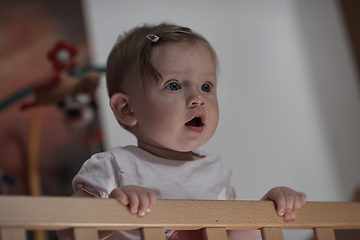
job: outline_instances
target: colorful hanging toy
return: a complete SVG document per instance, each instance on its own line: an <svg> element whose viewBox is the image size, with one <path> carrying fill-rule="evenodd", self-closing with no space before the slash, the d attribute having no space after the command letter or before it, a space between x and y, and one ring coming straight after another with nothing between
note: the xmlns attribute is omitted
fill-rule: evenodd
<svg viewBox="0 0 360 240"><path fill-rule="evenodd" d="M12 94L0 102L0 112L11 104L32 93L35 95L35 100L22 104L21 109L25 110L37 105L43 105L56 104L62 101L67 97L82 93L93 95L100 78L99 73L105 72L105 68L90 67L80 68L75 68L76 64L75 58L78 52L76 48L63 41L59 41L48 53L47 56L52 64L52 70L50 76L35 81L32 84Z"/></svg>

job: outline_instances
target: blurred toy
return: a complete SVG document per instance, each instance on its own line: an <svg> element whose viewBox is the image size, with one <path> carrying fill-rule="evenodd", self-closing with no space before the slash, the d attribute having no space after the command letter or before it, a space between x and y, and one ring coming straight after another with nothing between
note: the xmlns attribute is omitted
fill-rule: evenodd
<svg viewBox="0 0 360 240"><path fill-rule="evenodd" d="M27 109L36 105L44 105L57 104L65 99L66 97L75 95L81 93L93 95L96 89L100 79L99 73L93 71L84 74L80 79L75 78L71 76L63 74L64 75L59 76L59 80L54 85L54 81L50 83L40 85L40 90L35 91L35 101L28 103L22 105L21 109Z"/></svg>
<svg viewBox="0 0 360 240"><path fill-rule="evenodd" d="M92 133L97 132L99 128L96 124L95 91L99 83L100 77L100 73L104 72L105 68L85 67L87 68L75 68L76 64L76 56L78 52L76 48L62 41L60 41L47 53L47 57L51 63L52 68L48 76L34 81L28 86L12 94L0 102L0 111L7 107L11 104L32 93L34 94L34 99L29 102L21 104L21 109L25 110L33 108L31 118L27 150L28 160L28 177L29 191L30 195L41 195L40 182L40 178L38 162L39 138L39 134L41 126L42 112L42 108L35 106L52 105L59 105L64 115L65 124L72 130L77 130L84 129L83 135L92 136L91 140L95 139L99 146L103 137L98 137ZM0 171L0 177L9 175L2 175ZM2 182L0 178L0 187ZM88 140L83 143L87 144Z"/></svg>
<svg viewBox="0 0 360 240"><path fill-rule="evenodd" d="M91 95L80 93L72 96L68 96L62 101L58 105L64 114L64 119L67 126L70 130L75 130L82 129L90 125L95 117L96 105L95 100L89 96Z"/></svg>
<svg viewBox="0 0 360 240"><path fill-rule="evenodd" d="M53 66L53 71L47 81L38 84L34 86L35 101L23 104L20 108L25 109L37 105L56 104L69 96L81 93L93 94L99 82L100 76L97 72L93 71L87 73L79 79L66 75L66 72L73 70L76 65L75 58L77 52L76 48L61 41L56 44L54 48L49 51L48 58L51 62Z"/></svg>
<svg viewBox="0 0 360 240"><path fill-rule="evenodd" d="M25 110L38 105L48 105L53 104L58 105L64 114L65 123L70 130L77 130L85 128L93 122L95 117L95 97L94 93L98 85L100 78L100 74L95 71L89 71L78 78L68 75L68 72L72 71L76 65L75 56L78 54L76 48L61 41L56 44L53 49L51 49L47 55L53 66L52 72L47 81L36 84L33 88L34 90L35 100L21 105L21 109Z"/></svg>
<svg viewBox="0 0 360 240"><path fill-rule="evenodd" d="M63 41L60 41L48 52L47 57L52 64L52 70L48 77L36 80L30 85L12 94L0 102L0 112L11 104L32 93L35 95L35 100L22 104L20 109L27 109L39 105L43 105L56 104L68 96L82 93L93 94L99 82L100 77L100 73L105 71L105 68L93 67L75 68L76 64L75 58L77 54L77 50L75 47L68 44Z"/></svg>
<svg viewBox="0 0 360 240"><path fill-rule="evenodd" d="M60 40L48 53L47 57L52 64L52 68L48 76L41 79L36 80L28 86L12 94L0 102L0 111L29 94L34 93L34 100L21 104L20 108L23 110L33 108L30 125L27 152L27 171L28 175L29 195L36 196L42 195L38 152L40 139L39 136L43 111L42 105L58 105L64 114L65 123L70 130L85 130L82 132L84 144L92 148L101 146L102 140L101 130L97 125L96 118L95 91L99 83L100 77L100 73L105 71L105 68L85 67L87 68L75 68L76 64L75 58L78 52L76 48ZM9 175L0 171L0 193L5 192L8 185L13 183ZM42 240L48 239L43 231L35 231L35 239Z"/></svg>
<svg viewBox="0 0 360 240"><path fill-rule="evenodd" d="M105 68L92 67L76 68L76 61L77 49L63 41L59 41L54 46L47 54L47 57L51 63L52 69L49 76L35 81L29 86L22 89L17 92L12 94L4 100L0 102L0 111L6 107L29 94L34 93L34 100L21 104L20 109L26 110L39 105L58 105L60 109L64 114L64 124L71 130L78 130L88 128L91 124L95 122L95 113L96 109L95 98L95 91L99 83L100 77L100 73L105 71ZM84 143L88 146L87 142L101 142L100 134L96 134L91 133ZM93 139L98 139L94 141Z"/></svg>
<svg viewBox="0 0 360 240"><path fill-rule="evenodd" d="M58 104L58 106L64 114L64 121L69 130L73 131L77 131L85 129L82 134L82 143L92 149L101 146L103 140L103 136L101 128L97 125L98 123L95 115L97 109L97 105L93 97L87 94L78 94L76 95L68 96L62 101Z"/></svg>

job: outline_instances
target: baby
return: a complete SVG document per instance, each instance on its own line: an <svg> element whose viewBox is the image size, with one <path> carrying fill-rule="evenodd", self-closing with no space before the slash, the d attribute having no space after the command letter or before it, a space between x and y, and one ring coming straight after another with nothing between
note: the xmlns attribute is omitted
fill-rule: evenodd
<svg viewBox="0 0 360 240"><path fill-rule="evenodd" d="M96 154L86 161L73 181L74 197L92 197L115 198L120 203L127 206L132 213L142 216L150 212L156 204L156 199L193 199L234 200L235 194L230 184L231 171L227 164L217 155L206 153L197 149L206 143L213 135L217 127L219 116L219 109L217 97L217 56L209 42L202 36L184 27L164 23L156 26L144 25L131 30L118 39L109 56L106 69L107 84L111 108L120 125L133 134L137 140L137 146L116 147L106 152ZM305 194L283 187L278 187L270 190L262 199L275 201L278 213L286 220L295 219L298 211L306 201ZM134 231L99 232L100 239L111 235L110 239L140 239L139 230ZM259 237L259 231L228 231L228 239L251 239ZM177 231L166 231L167 239L180 239L181 234ZM71 236L68 231L62 231L57 233L60 239L66 239ZM193 239L199 239L195 230Z"/></svg>

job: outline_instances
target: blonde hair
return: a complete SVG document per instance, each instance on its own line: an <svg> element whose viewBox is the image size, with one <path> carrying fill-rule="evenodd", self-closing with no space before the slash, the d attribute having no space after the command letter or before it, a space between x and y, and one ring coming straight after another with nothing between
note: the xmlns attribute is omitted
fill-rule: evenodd
<svg viewBox="0 0 360 240"><path fill-rule="evenodd" d="M158 82L161 76L153 66L151 62L151 56L153 47L157 47L166 44L197 44L208 49L213 56L216 63L217 63L217 56L215 51L208 41L204 37L188 28L166 23L164 23L157 25L144 25L136 27L120 36L111 51L107 61L106 73L108 93L110 97L114 94L118 92L126 93L126 89L135 81L140 80L144 85L149 81L154 81Z"/></svg>

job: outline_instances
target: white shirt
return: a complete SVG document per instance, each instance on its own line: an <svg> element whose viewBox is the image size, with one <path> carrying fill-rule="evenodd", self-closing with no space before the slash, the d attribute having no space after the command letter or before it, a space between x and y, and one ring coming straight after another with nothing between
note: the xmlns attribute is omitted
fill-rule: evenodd
<svg viewBox="0 0 360 240"><path fill-rule="evenodd" d="M82 189L96 197L102 197L107 198L113 189L127 185L135 185L153 189L156 193L158 199L192 199L215 200L230 200L234 199L233 191L230 185L231 170L227 164L217 155L208 155L204 152L200 151L193 152L203 158L191 161L171 160L158 157L153 155L138 147L132 146L125 147L116 147L106 152L99 153L94 155L84 163L79 172L73 180L73 187L74 191ZM126 236L128 238L116 238L119 239L140 239L136 237Z"/></svg>

